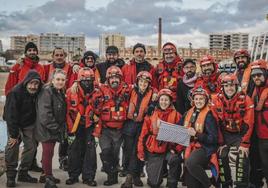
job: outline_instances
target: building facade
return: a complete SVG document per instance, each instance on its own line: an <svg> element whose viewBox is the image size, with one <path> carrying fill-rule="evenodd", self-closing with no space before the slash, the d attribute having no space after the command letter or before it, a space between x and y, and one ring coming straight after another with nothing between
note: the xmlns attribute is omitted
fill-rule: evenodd
<svg viewBox="0 0 268 188"><path fill-rule="evenodd" d="M99 36L99 50L100 56L101 58L105 57L105 52L107 47L112 45L117 46L120 51L124 49L125 47L125 36L119 33L114 34L110 33L104 33Z"/></svg>
<svg viewBox="0 0 268 188"><path fill-rule="evenodd" d="M212 50L232 50L234 51L240 49L248 49L249 39L249 34L247 33L215 33L209 35L209 49Z"/></svg>
<svg viewBox="0 0 268 188"><path fill-rule="evenodd" d="M252 37L251 50L251 57L252 61L254 61L258 59L266 59L264 60L268 61L268 32Z"/></svg>

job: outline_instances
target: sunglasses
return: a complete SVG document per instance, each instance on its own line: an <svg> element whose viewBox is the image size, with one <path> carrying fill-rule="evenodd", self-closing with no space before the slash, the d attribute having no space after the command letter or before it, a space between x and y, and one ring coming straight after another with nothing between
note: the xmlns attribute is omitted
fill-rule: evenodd
<svg viewBox="0 0 268 188"><path fill-rule="evenodd" d="M257 74L251 75L252 78L259 77L260 77L264 74L259 73Z"/></svg>

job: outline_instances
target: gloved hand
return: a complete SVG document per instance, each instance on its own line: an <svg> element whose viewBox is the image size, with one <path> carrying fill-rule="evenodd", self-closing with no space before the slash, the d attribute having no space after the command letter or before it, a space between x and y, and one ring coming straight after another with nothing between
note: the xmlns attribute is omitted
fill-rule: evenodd
<svg viewBox="0 0 268 188"><path fill-rule="evenodd" d="M76 137L74 134L69 134L67 138L68 142L68 145L71 145L74 141Z"/></svg>

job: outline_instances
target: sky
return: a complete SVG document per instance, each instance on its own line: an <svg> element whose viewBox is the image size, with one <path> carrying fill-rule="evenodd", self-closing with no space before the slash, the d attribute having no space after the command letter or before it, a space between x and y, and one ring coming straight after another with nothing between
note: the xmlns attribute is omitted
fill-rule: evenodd
<svg viewBox="0 0 268 188"><path fill-rule="evenodd" d="M266 14L268 14L268 5L267 0L166 0L73 0L0 0L0 38L2 41L5 49L9 48L10 42L10 36L15 35L37 34L49 32L56 32L68 34L85 34L86 38L86 47L90 50L98 51L99 42L98 38L101 33L120 33L126 36L126 46L131 46L138 42L148 45L157 45L158 18L162 16L163 34L163 42L172 41L179 47L188 47L191 41L193 48L208 47L208 34L212 33L227 32L248 32L250 36L259 34L264 32L268 32L268 20L266 20Z"/></svg>

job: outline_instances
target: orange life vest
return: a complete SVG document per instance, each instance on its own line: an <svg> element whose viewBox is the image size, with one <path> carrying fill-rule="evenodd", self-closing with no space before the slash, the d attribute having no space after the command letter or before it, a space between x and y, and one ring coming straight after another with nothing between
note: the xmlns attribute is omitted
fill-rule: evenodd
<svg viewBox="0 0 268 188"><path fill-rule="evenodd" d="M247 91L250 79L251 73L251 67L249 64L245 70L244 69L243 77L241 83L241 88L244 93L247 93Z"/></svg>
<svg viewBox="0 0 268 188"><path fill-rule="evenodd" d="M133 89L130 96L130 100L129 105L127 117L129 119L131 119L137 122L142 122L144 118L146 110L151 100L152 95L153 93L153 91L150 87L149 89L146 93L144 97L142 98L141 103L139 109L136 109L138 104L137 105L138 100L138 96L136 91L137 90Z"/></svg>

